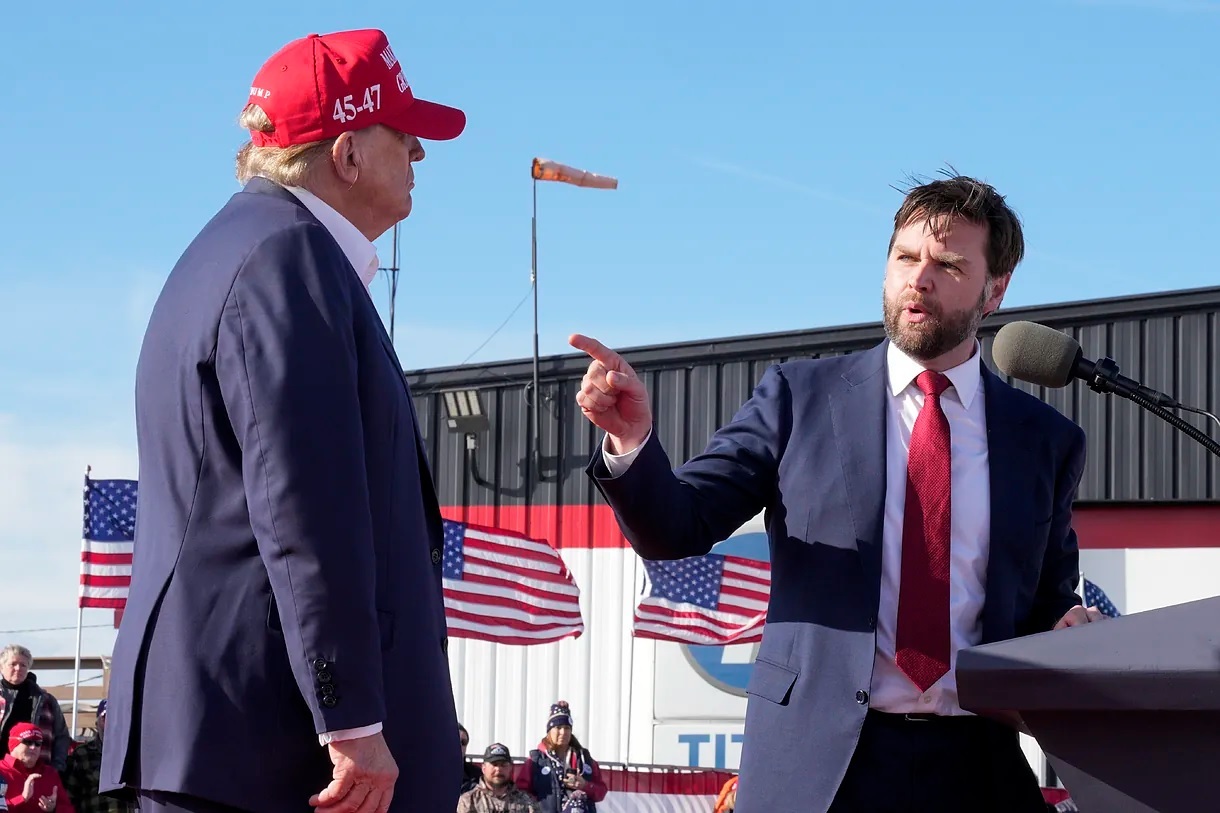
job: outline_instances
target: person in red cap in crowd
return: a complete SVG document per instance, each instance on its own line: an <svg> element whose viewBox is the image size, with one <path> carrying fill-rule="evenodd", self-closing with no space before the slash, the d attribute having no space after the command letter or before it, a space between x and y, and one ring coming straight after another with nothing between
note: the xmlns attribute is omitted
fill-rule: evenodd
<svg viewBox="0 0 1220 813"><path fill-rule="evenodd" d="M12 726L7 743L9 752L0 762L0 780L6 785L3 797L9 813L75 813L75 809L55 768L40 760L42 748L47 744L40 726L23 722Z"/></svg>
<svg viewBox="0 0 1220 813"><path fill-rule="evenodd" d="M40 758L62 772L65 767L72 737L57 699L48 691L39 686L35 673L31 671L33 656L27 647L11 643L0 651L0 758L7 752L6 745L11 728L19 722L34 722L42 729L46 742Z"/></svg>
<svg viewBox="0 0 1220 813"><path fill-rule="evenodd" d="M385 33L372 29L304 36L279 50L256 72L239 120L251 137L237 154L236 176L244 185L197 235L168 276L149 321L136 372L136 416L141 480L132 585L113 657L100 790L137 792L142 811L297 811L311 805L321 813L406 811L452 813L462 779L441 583L443 527L413 403L395 352L367 289L379 266L374 240L412 213L415 164L426 156L421 140L453 140L466 126L463 111L417 98ZM394 791L403 764L418 775L407 794ZM239 743L244 757L234 761L226 743Z"/></svg>

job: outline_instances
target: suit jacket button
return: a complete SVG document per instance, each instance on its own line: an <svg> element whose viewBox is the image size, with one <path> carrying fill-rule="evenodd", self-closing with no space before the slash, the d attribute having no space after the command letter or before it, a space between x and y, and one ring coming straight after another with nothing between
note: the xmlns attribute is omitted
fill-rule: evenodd
<svg viewBox="0 0 1220 813"><path fill-rule="evenodd" d="M867 705L869 698L868 693L862 690L858 690L855 695L856 702L861 705Z"/></svg>
<svg viewBox="0 0 1220 813"><path fill-rule="evenodd" d="M327 671L323 670L318 672L316 676L318 681L323 684L330 684L332 681L332 675Z"/></svg>
<svg viewBox="0 0 1220 813"><path fill-rule="evenodd" d="M313 666L316 670L320 671L326 669L328 665L327 661L324 659L319 657L313 661Z"/></svg>
<svg viewBox="0 0 1220 813"><path fill-rule="evenodd" d="M434 565L440 564L442 558L442 554L440 548L434 548L431 552L431 560Z"/></svg>
<svg viewBox="0 0 1220 813"><path fill-rule="evenodd" d="M334 697L335 691L334 686L330 684L326 684L322 686L321 691L323 698Z"/></svg>
<svg viewBox="0 0 1220 813"><path fill-rule="evenodd" d="M321 701L322 705L328 708L334 708L337 704L337 698L333 694L324 696Z"/></svg>

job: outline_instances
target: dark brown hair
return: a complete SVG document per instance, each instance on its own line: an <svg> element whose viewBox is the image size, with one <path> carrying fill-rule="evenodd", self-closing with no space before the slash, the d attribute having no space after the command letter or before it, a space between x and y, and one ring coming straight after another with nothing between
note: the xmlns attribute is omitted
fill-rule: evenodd
<svg viewBox="0 0 1220 813"><path fill-rule="evenodd" d="M1011 273L1024 257L1024 241L1020 219L994 187L973 178L961 175L951 168L943 180L913 182L905 191L905 197L894 218L894 229L887 252L892 249L897 232L915 221L927 219L939 240L957 217L987 229L986 261L989 278L996 279Z"/></svg>

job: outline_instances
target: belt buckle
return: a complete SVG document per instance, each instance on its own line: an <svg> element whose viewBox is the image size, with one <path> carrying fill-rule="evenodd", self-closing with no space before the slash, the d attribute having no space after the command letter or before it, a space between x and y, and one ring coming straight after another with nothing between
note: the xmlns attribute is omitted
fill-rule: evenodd
<svg viewBox="0 0 1220 813"><path fill-rule="evenodd" d="M921 713L904 713L903 716L904 720L910 722L919 722L924 723L928 722L932 719L932 715Z"/></svg>

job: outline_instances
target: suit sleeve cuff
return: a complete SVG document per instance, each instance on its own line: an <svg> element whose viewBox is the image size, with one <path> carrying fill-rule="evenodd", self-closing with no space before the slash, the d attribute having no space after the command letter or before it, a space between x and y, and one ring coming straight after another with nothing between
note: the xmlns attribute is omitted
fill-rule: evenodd
<svg viewBox="0 0 1220 813"><path fill-rule="evenodd" d="M618 477L627 471L651 437L652 431L651 429L639 446L629 452L619 455L612 454L608 449L608 436L604 437L602 447L603 460L612 479Z"/></svg>
<svg viewBox="0 0 1220 813"><path fill-rule="evenodd" d="M323 733L319 735L319 741L321 745L326 745L332 742L355 739L374 735L381 732L383 727L381 722L370 725L349 729L342 729Z"/></svg>

